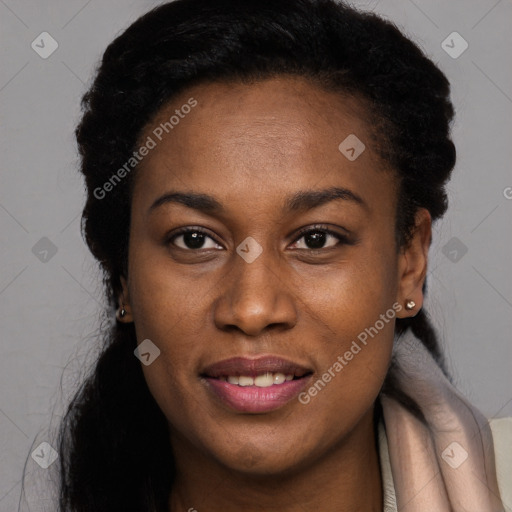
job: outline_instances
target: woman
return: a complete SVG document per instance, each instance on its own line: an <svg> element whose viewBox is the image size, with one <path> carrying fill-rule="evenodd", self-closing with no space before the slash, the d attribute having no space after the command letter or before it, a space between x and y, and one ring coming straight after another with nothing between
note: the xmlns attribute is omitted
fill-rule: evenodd
<svg viewBox="0 0 512 512"><path fill-rule="evenodd" d="M73 401L61 426L61 511L219 511L237 510L498 511L512 505L501 441L507 420L491 424L450 385L434 330L423 307L431 226L447 209L445 186L455 162L455 150L448 133L453 114L447 79L434 64L390 23L329 0L180 0L160 6L139 19L107 48L96 78L83 103L84 116L76 132L88 195L82 218L86 242L104 270L106 289L116 317L96 367Z"/></svg>

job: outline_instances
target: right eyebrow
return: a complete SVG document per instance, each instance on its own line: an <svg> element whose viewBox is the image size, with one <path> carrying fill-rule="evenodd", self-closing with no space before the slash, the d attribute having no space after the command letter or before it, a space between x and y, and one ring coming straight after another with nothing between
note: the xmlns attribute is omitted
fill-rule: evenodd
<svg viewBox="0 0 512 512"><path fill-rule="evenodd" d="M190 208L195 209L210 214L220 213L224 211L224 209L220 202L211 196L204 194L189 192L185 193L172 191L164 194L155 200L149 208L149 213L162 206L173 202L182 204Z"/></svg>

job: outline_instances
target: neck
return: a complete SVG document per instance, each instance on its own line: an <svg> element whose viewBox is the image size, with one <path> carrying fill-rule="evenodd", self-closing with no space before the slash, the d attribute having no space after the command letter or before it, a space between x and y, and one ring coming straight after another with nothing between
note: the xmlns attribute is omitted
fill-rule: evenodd
<svg viewBox="0 0 512 512"><path fill-rule="evenodd" d="M285 475L251 475L235 472L204 455L192 447L180 442L180 450L173 446L176 457L177 477L169 498L169 512L201 512L206 510L210 512L251 511L268 511L289 512L299 510L321 510L325 512L381 512L383 507L382 481L373 421L373 411L370 411L351 432L326 454L303 468L291 471Z"/></svg>

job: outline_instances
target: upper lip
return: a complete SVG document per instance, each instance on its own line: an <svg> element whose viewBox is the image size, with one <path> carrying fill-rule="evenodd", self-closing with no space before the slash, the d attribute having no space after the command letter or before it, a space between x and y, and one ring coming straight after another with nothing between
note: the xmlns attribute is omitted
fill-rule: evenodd
<svg viewBox="0 0 512 512"><path fill-rule="evenodd" d="M275 356L264 356L256 358L234 357L220 361L205 367L201 374L208 377L217 378L225 376L239 376L241 375L255 377L264 373L275 373L279 372L288 375L293 375L297 377L301 377L312 372L311 369L297 363Z"/></svg>

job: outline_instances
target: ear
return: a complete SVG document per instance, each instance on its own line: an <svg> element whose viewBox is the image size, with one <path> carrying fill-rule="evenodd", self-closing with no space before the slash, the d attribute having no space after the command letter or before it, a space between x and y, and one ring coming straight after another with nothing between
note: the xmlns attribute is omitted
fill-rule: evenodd
<svg viewBox="0 0 512 512"><path fill-rule="evenodd" d="M122 289L120 295L119 293L118 302L120 306L116 313L116 319L120 322L124 323L128 323L133 322L132 312L131 311L130 300L127 282L126 278L124 276L120 276L120 280ZM125 312L124 316L121 316L121 311L123 308Z"/></svg>
<svg viewBox="0 0 512 512"><path fill-rule="evenodd" d="M423 286L426 278L428 259L428 252L431 242L431 225L432 223L430 213L425 208L420 208L415 215L415 225L412 237L408 244L400 249L398 273L399 280L397 298L398 303L402 305L402 309L397 313L397 318L403 318L415 316L423 306ZM407 309L405 306L408 301L413 301L415 304L412 309Z"/></svg>

